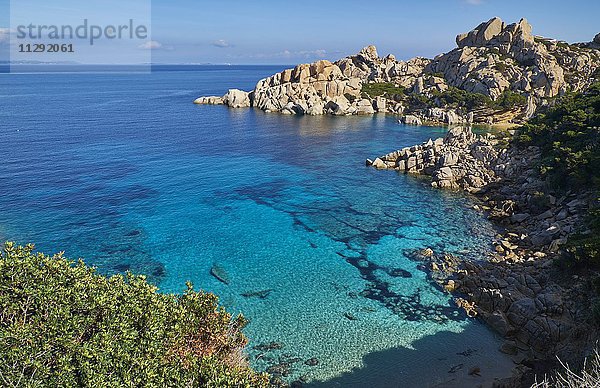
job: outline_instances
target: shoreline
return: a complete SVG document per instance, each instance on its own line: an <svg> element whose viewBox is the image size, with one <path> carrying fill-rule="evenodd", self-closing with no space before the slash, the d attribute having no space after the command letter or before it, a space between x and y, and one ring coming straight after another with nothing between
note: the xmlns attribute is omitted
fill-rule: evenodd
<svg viewBox="0 0 600 388"><path fill-rule="evenodd" d="M458 127L449 130L445 138L396 151L365 163L377 169L391 169L411 175L431 177L433 187L466 192L481 201L482 205L475 205L502 233L497 234L491 259L478 264L426 248L415 256L428 267L428 274L439 286L455 296L455 302L471 316L480 319L505 340L500 350L512 357L515 363L514 377L504 383L514 386L532 382L536 373L545 373L557 364L557 357L566 362L576 362L589 352L590 339L596 336L596 329L586 321L586 312L588 288L585 280L574 274L564 274L554 264L554 258L560 254L560 250L581 220L581 210L590 199L586 193L566 193L562 196L546 191L542 182L530 164L540 158L540 151L531 146L524 150L511 146L506 148L491 135L476 135L469 129ZM537 196L538 208L534 208L535 202L523 200L533 195Z"/></svg>

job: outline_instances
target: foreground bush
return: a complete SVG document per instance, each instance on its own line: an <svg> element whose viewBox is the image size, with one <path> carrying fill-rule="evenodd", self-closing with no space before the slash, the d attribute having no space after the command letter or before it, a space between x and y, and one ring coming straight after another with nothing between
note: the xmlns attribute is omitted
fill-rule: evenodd
<svg viewBox="0 0 600 388"><path fill-rule="evenodd" d="M600 355L597 350L593 356L586 360L582 371L580 372L573 371L568 365L561 363L563 367L562 371L556 373L556 375L551 378L546 378L543 382L534 384L531 388L596 388L600 387Z"/></svg>
<svg viewBox="0 0 600 388"><path fill-rule="evenodd" d="M87 386L205 386L210 387L267 386L266 377L255 373L249 369L242 351L247 341L240 331L244 323L241 317L233 318L218 306L217 297L212 294L193 291L191 284L182 296L161 294L141 276L115 276L108 278L101 276L82 262L75 263L64 258L59 254L52 257L33 252L33 246L19 247L7 242L0 256L0 386L47 386L60 387Z"/></svg>

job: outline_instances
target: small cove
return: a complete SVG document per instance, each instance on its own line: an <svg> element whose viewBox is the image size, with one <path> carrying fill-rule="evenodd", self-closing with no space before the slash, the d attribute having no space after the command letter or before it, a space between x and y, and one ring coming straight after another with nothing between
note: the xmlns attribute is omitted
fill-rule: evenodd
<svg viewBox="0 0 600 388"><path fill-rule="evenodd" d="M221 94L230 87L252 88L255 81L280 69L271 67L225 68L205 67L192 72L167 69L149 74L88 74L14 75L0 78L0 84L11 95L0 103L0 152L5 156L0 181L0 238L35 243L40 251L51 252L65 250L68 257L83 257L103 273L142 272L164 292L181 292L189 279L199 288L218 293L225 308L248 317L249 355L255 368L279 373L289 382L303 378L314 386L358 386L368 380L375 386L427 386L467 377L468 368L477 364L485 375L511 363L497 351L499 340L483 325L465 317L410 258L411 251L427 247L475 259L484 258L495 231L463 195L432 190L425 181L391 172L380 172L364 167L363 159L443 135L445 128L401 126L393 116L355 117L289 117L246 109L230 110L221 106L195 106L190 102L199 95ZM210 274L215 264L228 275L228 285ZM30 94L37 93L45 104L30 104Z"/></svg>

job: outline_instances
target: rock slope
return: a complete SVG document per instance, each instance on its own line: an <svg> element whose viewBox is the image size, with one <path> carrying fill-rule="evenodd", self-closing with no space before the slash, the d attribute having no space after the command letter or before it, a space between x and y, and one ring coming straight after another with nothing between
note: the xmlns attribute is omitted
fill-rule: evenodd
<svg viewBox="0 0 600 388"><path fill-rule="evenodd" d="M590 349L598 335L597 327L589 320L589 305L593 292L585 278L563 274L553 261L581 221L582 214L593 199L589 194L568 192L553 197L534 167L541 154L537 147L504 146L503 142L489 135L476 135L468 128L457 127L450 130L444 138L429 141L421 145L405 148L366 162L375 168L431 176L433 187L463 189L475 194L483 203L476 208L484 212L503 230L495 237L495 251L489 259L476 263L463 261L451 255L426 249L414 253L414 259L424 263L434 280L446 291L460 293L455 302L465 309L470 316L479 316L506 339L501 350L513 356L522 372L541 360L555 361L557 355L564 361L575 360Z"/></svg>
<svg viewBox="0 0 600 388"><path fill-rule="evenodd" d="M433 59L416 58L406 61L397 60L392 54L381 58L374 46L368 46L355 55L333 62L323 60L310 64L302 64L259 81L251 93L232 89L224 97L203 97L196 99L196 104L224 104L234 108L253 106L267 112L303 115L364 115L382 112L401 114L409 113L421 120L439 121L450 124L477 121L501 121L527 119L540 107L550 103L552 98L570 91L578 91L587 87L600 68L600 33L591 43L571 44L533 35L531 25L524 19L508 25L498 18L494 18L456 37L457 48ZM486 112L453 108L443 101L435 101L436 106L423 106L417 102L431 98L452 88L487 97L493 101L498 100L508 91L522 95L528 102L511 110ZM414 98L384 94L373 96L363 92L364 84L389 84L401 89Z"/></svg>

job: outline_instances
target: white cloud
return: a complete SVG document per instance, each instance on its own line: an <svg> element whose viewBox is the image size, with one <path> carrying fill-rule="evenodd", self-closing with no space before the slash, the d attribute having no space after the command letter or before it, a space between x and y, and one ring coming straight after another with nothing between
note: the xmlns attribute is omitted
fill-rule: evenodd
<svg viewBox="0 0 600 388"><path fill-rule="evenodd" d="M481 5L483 2L483 0L465 0L467 4L474 5Z"/></svg>
<svg viewBox="0 0 600 388"><path fill-rule="evenodd" d="M222 39L220 39L211 43L213 46L221 48L229 48L234 46L227 41Z"/></svg>

